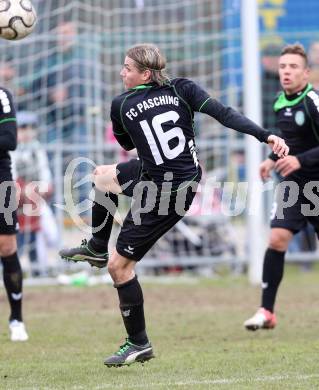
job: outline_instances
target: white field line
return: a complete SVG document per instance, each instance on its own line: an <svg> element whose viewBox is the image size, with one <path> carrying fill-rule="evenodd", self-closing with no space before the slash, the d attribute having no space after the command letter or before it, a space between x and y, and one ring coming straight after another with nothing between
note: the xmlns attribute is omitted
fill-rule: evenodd
<svg viewBox="0 0 319 390"><path fill-rule="evenodd" d="M179 382L173 382L151 383L126 385L107 384L99 385L91 388L91 390L116 389L128 389L151 388L164 387L169 388L181 386L185 387L189 386L190 387L197 385L225 385L245 383L249 384L260 383L264 384L283 381L306 381L310 379L319 378L319 374L299 375L290 375L285 375L265 376L253 378L226 378L207 380L198 380ZM85 386L72 386L69 390L86 390Z"/></svg>

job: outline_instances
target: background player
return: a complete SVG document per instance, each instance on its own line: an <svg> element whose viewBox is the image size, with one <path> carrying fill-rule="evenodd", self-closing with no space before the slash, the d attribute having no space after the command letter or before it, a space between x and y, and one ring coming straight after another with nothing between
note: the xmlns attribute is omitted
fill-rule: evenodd
<svg viewBox="0 0 319 390"><path fill-rule="evenodd" d="M277 125L290 150L291 155L279 160L273 153L260 165L260 174L263 180L269 178L271 170L275 169L283 178L281 185L285 192L278 191L277 196L272 213L271 228L268 247L265 254L263 267L261 307L253 317L244 322L244 326L249 330L256 330L260 328L273 328L276 324L276 317L274 313L274 306L278 288L283 276L285 255L288 245L294 234L301 230L309 221L314 227L318 235L319 229L319 216L311 201L308 213L303 212L303 205L308 205L310 199L314 200L318 196L319 162L319 95L308 82L309 70L306 52L300 43L283 47L279 61L279 75L283 91L275 101L274 108L277 119ZM293 196L294 191L297 201L290 207L282 207L283 202L287 202L289 196ZM295 182L297 186L291 187L290 182Z"/></svg>
<svg viewBox="0 0 319 390"><path fill-rule="evenodd" d="M10 306L11 311L9 321L10 336L12 341L26 341L28 338L22 318L22 272L17 252L17 243L16 239L17 229L16 203L14 185L11 172L11 159L8 151L14 150L17 145L17 128L14 103L11 95L8 90L1 88L0 93L0 178L1 187L0 194L1 201L0 224L0 253L3 269L3 280Z"/></svg>

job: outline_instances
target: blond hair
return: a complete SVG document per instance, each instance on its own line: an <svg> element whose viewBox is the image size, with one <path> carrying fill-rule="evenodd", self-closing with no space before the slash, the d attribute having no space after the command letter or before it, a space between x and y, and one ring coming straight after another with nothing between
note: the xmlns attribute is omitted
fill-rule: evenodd
<svg viewBox="0 0 319 390"><path fill-rule="evenodd" d="M151 81L155 82L160 85L162 85L169 79L165 71L166 61L165 57L160 51L158 47L153 44L143 43L145 44L139 44L132 47L126 52L126 56L130 58L135 61L137 69L141 72L149 70L151 74L150 77Z"/></svg>

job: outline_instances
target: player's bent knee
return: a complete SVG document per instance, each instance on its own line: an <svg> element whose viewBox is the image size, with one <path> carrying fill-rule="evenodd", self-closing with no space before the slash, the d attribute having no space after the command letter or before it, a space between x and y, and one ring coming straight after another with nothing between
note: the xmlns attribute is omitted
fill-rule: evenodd
<svg viewBox="0 0 319 390"><path fill-rule="evenodd" d="M97 166L93 172L94 177L95 176L102 175L108 175L110 173L112 165L99 165L101 166Z"/></svg>
<svg viewBox="0 0 319 390"><path fill-rule="evenodd" d="M5 236L0 236L0 256L3 257L7 257L13 254L17 251L16 236L14 235L3 235Z"/></svg>
<svg viewBox="0 0 319 390"><path fill-rule="evenodd" d="M118 280L121 276L124 270L123 266L121 264L118 260L116 256L112 256L109 260L107 266L108 271L114 281Z"/></svg>
<svg viewBox="0 0 319 390"><path fill-rule="evenodd" d="M118 182L117 177L117 172L115 163L114 165L113 165L105 165L99 166L94 170L93 175L93 180L95 185L97 189L103 192L121 193L121 188Z"/></svg>
<svg viewBox="0 0 319 390"><path fill-rule="evenodd" d="M107 268L110 275L115 283L118 284L124 283L133 278L134 276L134 268L136 263L133 261L122 256L115 251L114 252L108 262Z"/></svg>
<svg viewBox="0 0 319 390"><path fill-rule="evenodd" d="M293 235L289 230L283 229L272 229L271 232L269 242L269 247L272 249L279 251L286 251L288 247L290 241L293 236Z"/></svg>

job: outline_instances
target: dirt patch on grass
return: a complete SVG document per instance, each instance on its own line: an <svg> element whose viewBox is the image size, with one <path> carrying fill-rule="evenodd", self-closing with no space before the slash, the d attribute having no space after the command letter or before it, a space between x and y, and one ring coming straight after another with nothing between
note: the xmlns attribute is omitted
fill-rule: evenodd
<svg viewBox="0 0 319 390"><path fill-rule="evenodd" d="M250 286L243 276L237 280L228 280L225 284L215 280L186 284L152 284L141 281L144 294L145 305L157 311L165 311L168 305L181 310L186 307L204 307L217 310L230 309L238 310L238 308L244 312L254 310L260 303L260 288ZM27 310L39 312L49 310L54 312L65 311L74 312L78 310L118 310L118 297L116 289L111 285L101 285L92 287L59 286L39 287L25 287L25 305ZM305 275L301 274L291 282L289 277L283 282L279 292L278 301L285 308L296 310L296 305L300 307L307 305L319 296L315 274ZM6 301L6 297L1 295L0 304Z"/></svg>
<svg viewBox="0 0 319 390"><path fill-rule="evenodd" d="M212 308L235 307L249 301L248 297L250 297L250 304L254 301L253 297L257 295L258 290L249 287L241 288L235 286L224 288L212 285L207 286L197 285L153 285L145 284L143 287L145 305L152 308L154 310L165 311L168 305L182 309L186 307L208 307ZM95 310L109 310L118 308L118 297L117 292L112 286L106 285L91 287L75 287L71 286L63 287L49 287L25 288L24 299L26 310L39 312L49 310L52 312L66 311L73 312L86 309Z"/></svg>

